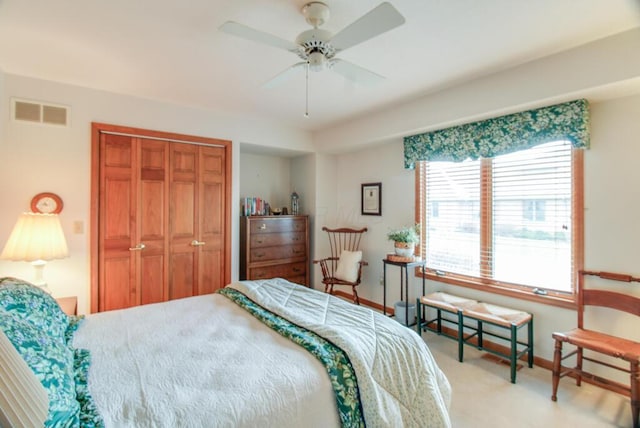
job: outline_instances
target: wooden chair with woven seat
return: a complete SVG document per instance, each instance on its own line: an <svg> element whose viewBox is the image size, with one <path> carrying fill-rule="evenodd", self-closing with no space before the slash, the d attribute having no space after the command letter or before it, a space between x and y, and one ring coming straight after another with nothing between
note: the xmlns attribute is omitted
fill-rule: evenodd
<svg viewBox="0 0 640 428"><path fill-rule="evenodd" d="M323 227L322 230L328 233L330 248L330 256L326 258L312 261L315 264L319 264L322 271L322 282L325 286L325 293L334 294L334 286L348 286L352 288L353 302L359 305L359 299L356 288L361 283L362 267L369 264L362 260L362 253L360 250L360 244L363 234L368 230L367 228L357 229L343 227L334 229Z"/></svg>
<svg viewBox="0 0 640 428"><path fill-rule="evenodd" d="M603 279L626 282L640 282L640 278L636 278L628 275L605 272L580 271L578 287L578 327L568 332L556 332L552 334L555 344L552 374L552 400L557 402L557 391L560 378L569 374L576 378L576 384L580 387L582 379L586 379L593 384L622 394L630 397L633 427L639 428L640 398L640 342L635 341L584 328L584 306L595 306L612 309L640 317L640 298L625 294L594 288L584 289L584 275L598 276ZM630 374L629 386L606 378L600 374L596 375L583 369L583 361L587 361ZM629 369L585 355L585 350L622 360L629 364ZM563 366L562 361L572 355L576 355L576 366L572 368ZM569 343L577 348L563 356L562 351L563 343Z"/></svg>

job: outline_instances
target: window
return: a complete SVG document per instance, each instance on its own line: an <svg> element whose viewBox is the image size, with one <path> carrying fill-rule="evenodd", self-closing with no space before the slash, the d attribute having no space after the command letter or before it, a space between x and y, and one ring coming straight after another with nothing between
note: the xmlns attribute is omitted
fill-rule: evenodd
<svg viewBox="0 0 640 428"><path fill-rule="evenodd" d="M538 221L540 222L545 221L545 199L522 199L523 207L523 219L530 221Z"/></svg>
<svg viewBox="0 0 640 428"><path fill-rule="evenodd" d="M572 149L571 143L563 140L541 144L527 149L486 159L455 162L421 161L418 168L420 212L423 237L420 247L427 261L427 275L437 275L447 282L531 293L534 289L543 289L549 294L569 300L573 298L575 271L580 264L582 237L582 152Z"/></svg>

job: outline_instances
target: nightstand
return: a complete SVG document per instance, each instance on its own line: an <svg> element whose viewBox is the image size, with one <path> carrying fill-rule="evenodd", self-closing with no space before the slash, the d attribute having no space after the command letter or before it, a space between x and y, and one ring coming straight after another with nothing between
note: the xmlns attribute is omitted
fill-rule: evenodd
<svg viewBox="0 0 640 428"><path fill-rule="evenodd" d="M77 296L66 297L56 298L56 300L60 306L63 312L68 315L77 315Z"/></svg>

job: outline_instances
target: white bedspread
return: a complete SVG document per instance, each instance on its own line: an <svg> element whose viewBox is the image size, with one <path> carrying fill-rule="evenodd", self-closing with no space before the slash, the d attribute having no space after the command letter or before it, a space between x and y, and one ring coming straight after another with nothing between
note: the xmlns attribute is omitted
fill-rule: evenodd
<svg viewBox="0 0 640 428"><path fill-rule="evenodd" d="M244 281L230 285L264 307L277 314L328 339L347 353L355 370L359 386L366 427L447 427L451 426L448 413L451 391L448 381L436 364L424 341L413 331L382 315L320 292L293 284L281 279L258 281Z"/></svg>
<svg viewBox="0 0 640 428"><path fill-rule="evenodd" d="M108 427L339 427L333 391L324 367L310 353L274 332L222 295L207 295L128 309L89 315L75 334L74 347L90 349L92 360L88 380L90 391Z"/></svg>

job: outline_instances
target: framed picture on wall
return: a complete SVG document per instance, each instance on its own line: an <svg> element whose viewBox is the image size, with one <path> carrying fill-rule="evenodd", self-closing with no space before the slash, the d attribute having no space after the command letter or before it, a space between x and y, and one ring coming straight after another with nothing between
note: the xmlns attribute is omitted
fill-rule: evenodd
<svg viewBox="0 0 640 428"><path fill-rule="evenodd" d="M381 191L382 183L366 183L361 185L361 215L370 215L381 216Z"/></svg>

